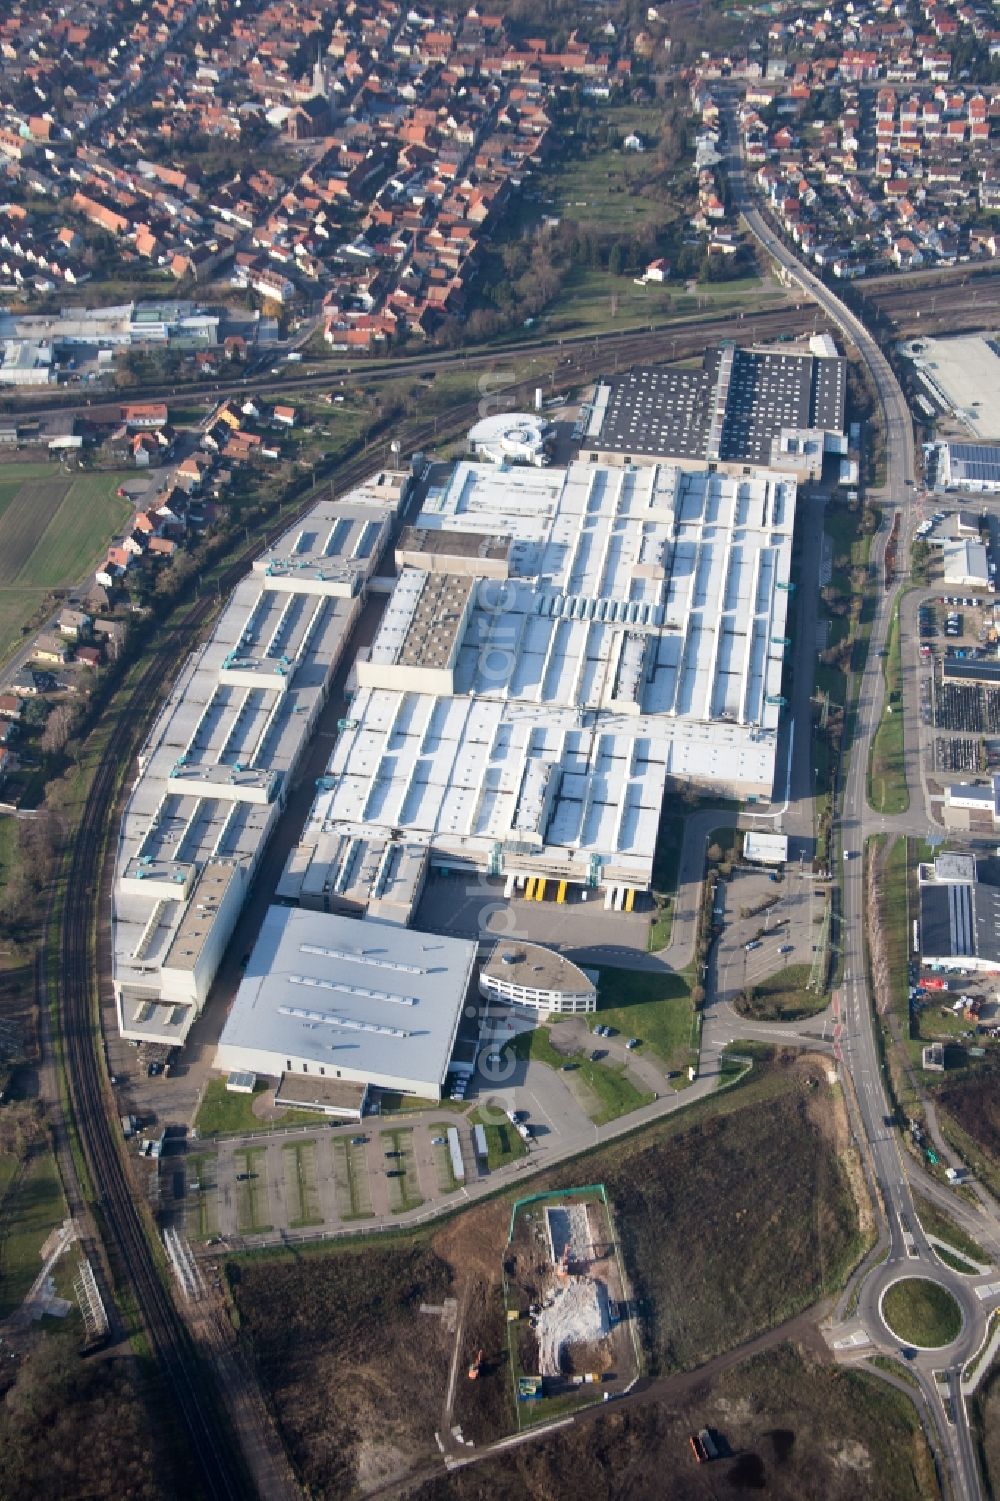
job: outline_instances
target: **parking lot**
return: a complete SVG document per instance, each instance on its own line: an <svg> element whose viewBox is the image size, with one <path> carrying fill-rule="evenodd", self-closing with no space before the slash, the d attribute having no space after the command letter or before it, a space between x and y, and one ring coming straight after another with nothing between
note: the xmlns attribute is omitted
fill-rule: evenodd
<svg viewBox="0 0 1000 1501"><path fill-rule="evenodd" d="M995 656L994 596L968 593L942 594L936 592L922 598L917 609L919 722L923 764L928 774L973 776L988 769L993 763L990 740L982 737L1000 736L1000 687L986 682L944 680L944 661L964 662Z"/></svg>
<svg viewBox="0 0 1000 1501"><path fill-rule="evenodd" d="M187 1235L193 1242L308 1230L320 1232L412 1210L429 1201L460 1191L463 1183L475 1183L487 1170L477 1162L470 1121L445 1106L391 1116L369 1118L361 1125L334 1126L319 1116L315 1128L277 1132L259 1137L189 1142L186 1155L161 1158L161 1169L173 1186L175 1204ZM447 1146L440 1145L449 1125L458 1129L464 1170L461 1180L454 1175Z"/></svg>
<svg viewBox="0 0 1000 1501"><path fill-rule="evenodd" d="M479 1063L462 1099L368 1116L360 1123L336 1123L318 1113L314 1125L266 1128L245 1136L198 1139L180 1127L169 1131L158 1163L161 1209L194 1244L262 1237L274 1241L286 1234L322 1234L432 1207L490 1174L486 1163L476 1159L472 1129L478 1118L501 1134L492 1140L509 1159L498 1167L515 1173L542 1153L593 1142L594 1130L590 1114L595 1104L574 1074L506 1051L499 1069L486 1066L486 1056L536 1021L493 1007L484 1031ZM627 1037L601 1042L610 1062L627 1061L637 1089L666 1091L662 1066L626 1050ZM446 1138L450 1125L458 1130L465 1176L455 1177ZM552 1029L561 1048L575 1042L574 1021ZM531 1139L525 1142L507 1116L513 1110L527 1126ZM580 1020L580 1045L595 1045L585 1023Z"/></svg>
<svg viewBox="0 0 1000 1501"><path fill-rule="evenodd" d="M777 883L767 871L743 868L735 871L730 881L719 883L716 914L724 919L724 930L717 949L718 998L725 1001L792 966L813 966L823 929L822 920L827 900L827 885L792 865Z"/></svg>

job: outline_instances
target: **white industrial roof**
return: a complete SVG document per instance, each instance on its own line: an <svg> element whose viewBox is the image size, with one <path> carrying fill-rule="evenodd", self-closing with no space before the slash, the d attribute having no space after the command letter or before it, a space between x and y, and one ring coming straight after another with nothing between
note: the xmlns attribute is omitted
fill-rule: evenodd
<svg viewBox="0 0 1000 1501"><path fill-rule="evenodd" d="M531 413L499 413L482 418L469 432L469 443L496 464L508 461L534 464L541 461L549 425L543 418Z"/></svg>
<svg viewBox="0 0 1000 1501"><path fill-rule="evenodd" d="M602 861L608 876L648 884L666 777L769 794L773 783L796 491L794 480L763 470L744 477L686 472L667 464L634 470L584 464L544 471L459 464L448 482L430 491L418 526L513 533L510 581L480 580L454 668L454 697L367 686L352 699L350 726L338 738L303 844L392 830L480 865L504 848L512 858L530 851L571 879L586 879L592 857ZM397 590L411 587L405 572Z"/></svg>
<svg viewBox="0 0 1000 1501"><path fill-rule="evenodd" d="M744 856L747 860L778 864L787 860L788 850L788 839L786 835L749 830L744 834L743 849Z"/></svg>
<svg viewBox="0 0 1000 1501"><path fill-rule="evenodd" d="M941 338L921 337L906 347L920 376L934 397L957 416L974 437L993 439L1000 437L1000 351L994 334L975 333Z"/></svg>
<svg viewBox="0 0 1000 1501"><path fill-rule="evenodd" d="M974 587L986 587L989 581L988 556L986 547L981 543L964 540L944 543L942 551L944 580L949 583L964 584Z"/></svg>
<svg viewBox="0 0 1000 1501"><path fill-rule="evenodd" d="M437 1095L447 1072L477 950L475 942L416 932L389 924L285 907L270 907L219 1041L220 1057L237 1060L241 1049L274 1055L274 1073L283 1072L287 1059L303 1059L353 1078L405 1077L418 1092Z"/></svg>
<svg viewBox="0 0 1000 1501"><path fill-rule="evenodd" d="M185 662L140 755L140 773L132 789L120 831L113 907L115 991L141 1003L161 993L161 971L187 912L198 877L214 861L240 866L247 885L283 803L283 783L291 776L317 717L360 603L357 591L375 567L388 534L393 504L358 505L356 491L341 502L323 501L271 551L286 558L313 536L322 540L308 554L311 565L273 579L264 566L239 583L208 641ZM194 1017L191 1005L175 1007L166 1023L163 1008L132 1011L125 1025L140 1036L144 1029L182 1039ZM347 588L333 595L316 572L315 554L321 550L332 569L349 559Z"/></svg>

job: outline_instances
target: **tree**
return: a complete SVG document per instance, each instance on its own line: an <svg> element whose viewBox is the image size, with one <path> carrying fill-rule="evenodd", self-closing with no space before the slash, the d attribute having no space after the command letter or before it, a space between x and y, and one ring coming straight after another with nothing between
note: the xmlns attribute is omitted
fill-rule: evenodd
<svg viewBox="0 0 1000 1501"><path fill-rule="evenodd" d="M40 748L45 755L56 755L63 750L69 738L72 729L74 716L70 705L62 702L55 705L48 718L40 738Z"/></svg>
<svg viewBox="0 0 1000 1501"><path fill-rule="evenodd" d="M31 729L38 729L45 725L51 710L51 706L45 698L33 697L26 703L22 712L22 722L25 727Z"/></svg>
<svg viewBox="0 0 1000 1501"><path fill-rule="evenodd" d="M707 849L707 861L712 864L717 864L721 861L723 854L721 847L717 842L713 842Z"/></svg>

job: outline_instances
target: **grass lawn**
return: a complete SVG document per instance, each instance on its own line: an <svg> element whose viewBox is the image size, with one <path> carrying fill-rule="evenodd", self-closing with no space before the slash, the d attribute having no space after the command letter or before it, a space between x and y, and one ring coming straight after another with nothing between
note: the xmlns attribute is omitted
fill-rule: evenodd
<svg viewBox="0 0 1000 1501"><path fill-rule="evenodd" d="M507 1121L498 1122L493 1119L495 1112L484 1112L478 1109L470 1117L471 1123L484 1125L487 1143L487 1164L490 1171L494 1171L526 1155L527 1146L514 1126Z"/></svg>
<svg viewBox="0 0 1000 1501"><path fill-rule="evenodd" d="M577 1073L592 1098L585 1108L595 1124L602 1124L634 1111L651 1102L652 1094L637 1087L628 1075L627 1066L591 1061L588 1052L582 1051L568 1055L559 1052L552 1047L548 1027L541 1027L518 1035L510 1042L517 1055L545 1063L553 1068Z"/></svg>
<svg viewBox="0 0 1000 1501"><path fill-rule="evenodd" d="M383 1116L398 1114L406 1114L440 1108L440 1102L434 1100L388 1092L380 1092L379 1099L379 1113Z"/></svg>
<svg viewBox="0 0 1000 1501"><path fill-rule="evenodd" d="M949 1292L939 1284L923 1278L905 1277L892 1284L885 1293L882 1305L883 1318L901 1341L920 1347L937 1348L951 1343L960 1332L962 1321L960 1306Z"/></svg>
<svg viewBox="0 0 1000 1501"><path fill-rule="evenodd" d="M399 1155L385 1158L385 1172L390 1173L399 1173L400 1177L388 1177L390 1209L393 1214L403 1213L420 1206L423 1202L418 1176L411 1128L397 1128L380 1133L384 1152L393 1151Z"/></svg>
<svg viewBox="0 0 1000 1501"><path fill-rule="evenodd" d="M617 143L585 154L576 148L563 160L558 160L533 178L532 186L544 212L577 222L608 228L633 229L644 223L663 223L673 215L662 192L652 192L646 197L635 190L650 173L643 154L627 152ZM654 107L623 106L601 110L610 127L622 136L633 131L641 135L648 149L655 145L659 123L659 111Z"/></svg>
<svg viewBox="0 0 1000 1501"><path fill-rule="evenodd" d="M868 801L876 811L891 814L905 812L909 806L909 797L905 774L904 747L904 721L901 687L901 651L898 604L892 616L887 647L887 655L883 662L886 693L882 717L874 738L869 773Z"/></svg>
<svg viewBox="0 0 1000 1501"><path fill-rule="evenodd" d="M983 1265L990 1264L990 1257L983 1247L946 1213L930 1200L915 1192L913 1198L916 1211L926 1233L946 1242L957 1251Z"/></svg>
<svg viewBox="0 0 1000 1501"><path fill-rule="evenodd" d="M589 1018L589 1022L610 1025L628 1037L639 1036L645 1049L654 1053L671 1069L685 1069L689 1063L694 1015L688 982L679 974L655 973L605 967L599 970L598 1012Z"/></svg>
<svg viewBox="0 0 1000 1501"><path fill-rule="evenodd" d="M298 1125L316 1125L317 1116L315 1111L286 1109L274 1120L262 1119L255 1115L252 1108L254 1098L266 1092L269 1087L268 1082L259 1080L252 1095L227 1091L225 1078L211 1079L205 1090L195 1120L195 1131L198 1137L204 1138L262 1132L282 1127Z"/></svg>
<svg viewBox="0 0 1000 1501"><path fill-rule="evenodd" d="M882 919L884 923L886 950L890 980L892 1007L899 1020L903 1036L907 1036L909 1028L908 972L910 932L908 917L908 841L900 837L893 844L886 858L882 883L883 899Z"/></svg>
<svg viewBox="0 0 1000 1501"><path fill-rule="evenodd" d="M630 275L613 275L605 270L576 267L570 271L560 291L539 320L547 334L558 334L573 331L596 334L666 321L702 312L707 319L736 306L751 316L756 309L765 309L785 301L784 293L754 275L729 282L698 284L695 291L687 292L680 283L637 285Z"/></svg>
<svg viewBox="0 0 1000 1501"><path fill-rule="evenodd" d="M38 1150L31 1157L23 1174L15 1181L13 1177L13 1158L0 1158L0 1318L5 1318L20 1305L41 1270L40 1249L51 1231L63 1222L67 1213L54 1157L48 1150Z"/></svg>
<svg viewBox="0 0 1000 1501"><path fill-rule="evenodd" d="M942 1263L960 1274L973 1276L980 1275L980 1270L962 1257L940 1245L933 1245L934 1253Z"/></svg>
<svg viewBox="0 0 1000 1501"><path fill-rule="evenodd" d="M237 1173L249 1175L242 1181L236 1183L237 1205L237 1225L240 1233L262 1233L272 1229L269 1219L269 1201L266 1158L266 1148L258 1147L235 1151L234 1157Z"/></svg>
<svg viewBox="0 0 1000 1501"><path fill-rule="evenodd" d="M752 987L747 1000L737 999L735 1007L739 1014L753 1020L766 1021L787 1021L813 1015L823 1010L829 1002L829 995L825 992L818 994L806 989L811 973L811 966L803 963L789 965L768 978L758 982Z"/></svg>
<svg viewBox="0 0 1000 1501"><path fill-rule="evenodd" d="M10 656L21 643L24 629L39 615L47 596L44 590L19 587L0 587L0 663Z"/></svg>

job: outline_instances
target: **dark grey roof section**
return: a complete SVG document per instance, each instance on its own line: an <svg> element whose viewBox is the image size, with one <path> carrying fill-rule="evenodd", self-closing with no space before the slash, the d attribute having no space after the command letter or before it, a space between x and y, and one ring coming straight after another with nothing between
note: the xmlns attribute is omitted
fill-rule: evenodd
<svg viewBox="0 0 1000 1501"><path fill-rule="evenodd" d="M813 361L810 426L827 431L843 432L845 424L846 404L846 365L844 359L838 358L818 358Z"/></svg>
<svg viewBox="0 0 1000 1501"><path fill-rule="evenodd" d="M721 459L732 461L746 461L765 466L770 460L772 439L784 428L806 429L810 424L810 394L813 359L811 355L776 354L737 350L733 366L723 431Z"/></svg>
<svg viewBox="0 0 1000 1501"><path fill-rule="evenodd" d="M624 454L654 454L672 457L704 459L707 444L716 371L701 370L638 368L613 381L604 423L594 446L605 451Z"/></svg>
<svg viewBox="0 0 1000 1501"><path fill-rule="evenodd" d="M978 882L975 889L975 916L976 950L980 959L989 963L1000 964L1000 888Z"/></svg>
<svg viewBox="0 0 1000 1501"><path fill-rule="evenodd" d="M935 958L955 958L974 955L972 887L967 882L925 883L920 888L920 929L921 951L924 956Z"/></svg>
<svg viewBox="0 0 1000 1501"><path fill-rule="evenodd" d="M951 657L945 657L942 664L944 681L980 681L990 683L1000 683L1000 659L983 657L972 659L959 659Z"/></svg>
<svg viewBox="0 0 1000 1501"><path fill-rule="evenodd" d="M971 443L953 442L948 445L951 481L955 486L966 482L1000 484L1000 444L990 443Z"/></svg>
<svg viewBox="0 0 1000 1501"><path fill-rule="evenodd" d="M990 964L1000 964L1000 888L977 882L949 881L923 883L920 887L920 929L921 951L926 958L960 960L973 957Z"/></svg>
<svg viewBox="0 0 1000 1501"><path fill-rule="evenodd" d="M613 381L601 431L591 442L596 450L616 454L765 465L770 461L772 440L785 428L843 431L845 407L845 365L843 359L790 352L727 348L706 352L702 369L637 368Z"/></svg>

